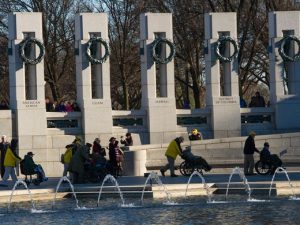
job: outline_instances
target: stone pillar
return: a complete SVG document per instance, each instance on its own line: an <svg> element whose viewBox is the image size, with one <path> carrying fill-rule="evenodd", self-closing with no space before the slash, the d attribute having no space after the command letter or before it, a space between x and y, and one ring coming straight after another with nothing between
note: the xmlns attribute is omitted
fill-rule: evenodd
<svg viewBox="0 0 300 225"><path fill-rule="evenodd" d="M75 16L75 37L76 59L76 75L77 95L77 99L82 111L82 125L86 143L87 142L92 142L96 136L104 140L108 140L112 133L112 115L110 89L110 77L109 58L103 64L91 64L86 55L87 43L92 36L99 36L109 44L108 33L108 18L106 13L82 13ZM95 79L95 97L92 96L92 71L93 71ZM98 49L94 57L99 57L101 52L102 57L105 51L103 44L100 51L100 49ZM99 48L100 47L97 43L95 46ZM92 70L92 65L95 68Z"/></svg>
<svg viewBox="0 0 300 225"><path fill-rule="evenodd" d="M269 12L269 48L270 70L270 101L275 110L275 121L276 129L280 130L285 129L299 129L300 125L299 115L300 111L300 61L291 62L284 62L282 58L279 54L279 49L281 42L285 35L292 35L300 38L300 11L283 11L281 12ZM298 46L292 41L290 45L289 55L291 56L297 53L300 46ZM285 73L288 80L288 88L285 89L286 84L284 81ZM288 69L286 74L284 70L285 63Z"/></svg>
<svg viewBox="0 0 300 225"><path fill-rule="evenodd" d="M165 143L176 137L176 126L177 125L176 112L174 74L174 64L173 59L170 63L156 65L152 57L152 44L155 39L155 36L159 36L173 41L172 22L172 14L166 13L146 13L140 15L140 40L141 66L142 98L142 108L146 110L148 118L147 122L148 122L149 141L151 144L156 143ZM161 51L161 55L169 56L170 48L162 46ZM158 89L156 67L159 67L159 87ZM160 90L158 95L157 90Z"/></svg>
<svg viewBox="0 0 300 225"><path fill-rule="evenodd" d="M236 40L237 38L237 28L236 13L207 13L205 16L205 61L206 69L205 67L206 77L206 106L211 109L211 130L212 128L214 138L240 136L241 128L241 122L239 98L238 73L237 71L238 67L237 59L233 58L231 62L220 62L215 53L216 44L219 38L224 34ZM220 69L220 63L223 63L224 73L224 94L221 96ZM227 57L232 54L234 50L233 46L228 44L224 53Z"/></svg>
<svg viewBox="0 0 300 225"><path fill-rule="evenodd" d="M46 161L47 151L47 132L45 102L45 92L44 87L45 83L44 78L44 67L43 60L35 65L25 64L20 56L19 47L24 38L30 36L34 37L43 43L42 22L42 13L11 13L8 18L9 32L8 38L9 65L10 105L13 113L15 114L16 130L15 136L19 139L19 153L22 158L27 151L32 151L36 154L35 161L42 162ZM30 50L29 57L37 57L39 54L39 47L36 46ZM28 76L29 82L27 90L26 89L26 80L25 76ZM35 53L31 50L35 48ZM28 67L27 71L24 67Z"/></svg>

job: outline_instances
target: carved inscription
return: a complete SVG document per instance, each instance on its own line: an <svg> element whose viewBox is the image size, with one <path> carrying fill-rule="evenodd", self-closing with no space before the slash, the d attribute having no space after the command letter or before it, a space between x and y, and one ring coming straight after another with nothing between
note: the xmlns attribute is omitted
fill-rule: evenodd
<svg viewBox="0 0 300 225"><path fill-rule="evenodd" d="M103 105L103 101L94 101L93 100L92 105Z"/></svg>
<svg viewBox="0 0 300 225"><path fill-rule="evenodd" d="M215 104L237 104L238 102L233 97L227 96L225 97L220 97L219 99L215 100Z"/></svg>
<svg viewBox="0 0 300 225"><path fill-rule="evenodd" d="M168 103L168 100L157 100L154 102L159 103Z"/></svg>
<svg viewBox="0 0 300 225"><path fill-rule="evenodd" d="M39 107L37 106L41 104L42 103L38 100L28 100L21 102L26 106L24 107L30 108L34 108Z"/></svg>

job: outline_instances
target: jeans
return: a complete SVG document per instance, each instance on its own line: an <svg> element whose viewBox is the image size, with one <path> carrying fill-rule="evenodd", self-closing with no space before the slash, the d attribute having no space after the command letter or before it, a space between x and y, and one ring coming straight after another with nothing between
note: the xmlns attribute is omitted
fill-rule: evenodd
<svg viewBox="0 0 300 225"><path fill-rule="evenodd" d="M5 167L5 172L3 178L3 180L6 184L9 177L10 175L14 183L18 180L17 179L15 171L15 167Z"/></svg>

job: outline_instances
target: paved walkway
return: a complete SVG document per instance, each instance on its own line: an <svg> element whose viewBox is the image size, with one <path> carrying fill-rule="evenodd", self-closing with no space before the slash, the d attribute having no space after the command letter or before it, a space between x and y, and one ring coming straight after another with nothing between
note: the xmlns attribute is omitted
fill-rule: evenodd
<svg viewBox="0 0 300 225"><path fill-rule="evenodd" d="M143 186L147 178L143 177L124 176L117 178L117 183L118 181L119 186ZM227 183L229 178L230 174L211 174L207 173L209 174L204 174L205 183L223 184ZM30 185L30 190L41 189L45 189L49 190L50 189L55 190L57 185L60 178L49 178L49 180L40 184L40 186ZM190 178L185 176L171 177L168 176L164 177L159 176L163 184L186 184ZM266 184L270 184L272 179L272 175L267 175L263 176L259 175L253 176L247 176L248 183ZM300 182L300 171L295 171L293 172L288 172L289 177L292 182ZM101 186L101 183L86 183L88 184L73 185L76 187L84 188L84 187L88 188L90 187ZM6 192L12 189L13 185L11 181L8 187L0 186L0 198L2 193ZM275 180L278 181L287 181L285 174L277 174ZM241 179L237 174L232 177L232 182L241 182ZM191 181L191 183L201 183L201 178L194 177ZM63 185L64 188L69 185Z"/></svg>

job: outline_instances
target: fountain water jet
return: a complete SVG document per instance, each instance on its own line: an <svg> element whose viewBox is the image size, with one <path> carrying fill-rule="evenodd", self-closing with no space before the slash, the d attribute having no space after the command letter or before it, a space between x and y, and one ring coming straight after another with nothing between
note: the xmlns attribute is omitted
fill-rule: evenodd
<svg viewBox="0 0 300 225"><path fill-rule="evenodd" d="M21 184L27 189L28 193L28 194L30 197L30 198L32 205L32 209L35 210L36 210L36 209L32 196L31 192L26 183L27 182L23 182L25 181L19 179L19 180L16 181L12 189L12 191L9 199L7 211L9 211L11 204L12 198L15 190L18 185Z"/></svg>
<svg viewBox="0 0 300 225"><path fill-rule="evenodd" d="M63 181L67 181L71 189L71 190L76 202L76 208L78 209L80 208L78 204L78 200L75 192L74 191L74 187L69 179L65 176L61 177L57 185L55 194L52 205L52 209L54 209L55 205L56 198L59 188L61 185Z"/></svg>
<svg viewBox="0 0 300 225"><path fill-rule="evenodd" d="M247 179L244 174L239 167L235 167L232 171L232 172L230 176L227 184L226 195L226 199L227 201L229 186L230 186L230 182L232 178L232 177L234 174L238 174L243 181L243 183L245 187L245 189L248 195L248 200L252 199L251 198L251 189Z"/></svg>
<svg viewBox="0 0 300 225"><path fill-rule="evenodd" d="M106 175L103 181L100 189L99 192L97 204L97 207L99 207L100 198L101 196L103 187L106 181L108 181L108 180L114 183L116 188L117 188L118 191L121 199L122 201L122 206L125 205L125 201L124 200L123 195L120 189L117 181L112 175L108 174L109 175Z"/></svg>
<svg viewBox="0 0 300 225"><path fill-rule="evenodd" d="M209 202L210 204L211 200L211 194L209 190L209 187L208 187L206 182L205 181L204 177L197 171L194 171L189 178L186 188L185 195L185 199L187 195L188 187L192 178L196 175L200 178L201 178L202 182L203 185L204 183L204 188L206 191L207 196L208 200L207 202Z"/></svg>
<svg viewBox="0 0 300 225"><path fill-rule="evenodd" d="M154 180L159 186L163 188L163 190L167 197L167 201L170 202L171 202L171 195L167 190L165 186L162 182L157 174L157 173L152 171L148 176L145 182L144 187L142 192L141 201L142 205L143 203L143 199L145 190L147 183L151 180L149 179L154 179Z"/></svg>
<svg viewBox="0 0 300 225"><path fill-rule="evenodd" d="M290 197L293 199L297 199L293 186L288 175L287 171L283 168L282 167L278 167L275 171L273 176L272 179L269 190L269 197L270 199L272 188L272 184L273 186L274 179L277 173L283 173L285 174L287 179L289 183L289 186L291 190L293 195Z"/></svg>

